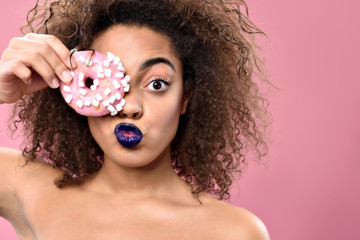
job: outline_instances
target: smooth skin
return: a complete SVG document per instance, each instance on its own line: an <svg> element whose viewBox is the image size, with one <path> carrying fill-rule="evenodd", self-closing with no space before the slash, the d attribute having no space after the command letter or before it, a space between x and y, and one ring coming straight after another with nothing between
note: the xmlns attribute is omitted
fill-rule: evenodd
<svg viewBox="0 0 360 240"><path fill-rule="evenodd" d="M36 160L23 168L24 160L19 151L0 147L0 215L9 220L13 225L20 239L77 239L132 239L217 239L266 240L270 238L263 223L250 212L218 200L205 193L200 194L199 198L202 204L191 194L191 187L172 170L170 155L170 144L176 132L180 115L185 112L188 100L183 97L182 78L182 65L167 37L144 27L133 27L117 25L110 28L94 41L92 48L100 52L112 52L120 57L127 72L131 77L129 94L125 95L126 103L122 112L114 117L89 117L88 121L92 135L103 150L105 159L103 167L82 184L59 189L52 183L62 172ZM56 88L59 81L69 82L67 72L70 67L68 61L70 54L66 47L53 36L30 34L22 38L13 39L3 54L0 64L0 102L9 103L17 101L21 96L50 86ZM129 122L139 127L145 136L135 149L124 149L116 140L112 130L119 122ZM167 59L171 64L160 62L144 65L148 60L157 58Z"/></svg>

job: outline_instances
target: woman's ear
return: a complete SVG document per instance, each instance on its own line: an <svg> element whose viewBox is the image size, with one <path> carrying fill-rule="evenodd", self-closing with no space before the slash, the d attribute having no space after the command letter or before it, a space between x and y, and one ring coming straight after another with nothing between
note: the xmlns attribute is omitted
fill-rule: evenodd
<svg viewBox="0 0 360 240"><path fill-rule="evenodd" d="M186 110L189 102L191 98L192 94L191 93L189 94L184 94L182 103L181 112L180 114L182 114L186 113Z"/></svg>
<svg viewBox="0 0 360 240"><path fill-rule="evenodd" d="M186 113L187 107L189 102L192 97L194 88L194 82L193 78L189 77L189 78L184 79L184 86L183 99L182 103L181 114L182 114Z"/></svg>

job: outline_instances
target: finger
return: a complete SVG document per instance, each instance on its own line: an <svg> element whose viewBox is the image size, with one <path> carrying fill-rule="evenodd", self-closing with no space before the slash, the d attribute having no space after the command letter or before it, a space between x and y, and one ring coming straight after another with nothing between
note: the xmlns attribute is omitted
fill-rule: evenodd
<svg viewBox="0 0 360 240"><path fill-rule="evenodd" d="M0 93L1 103L13 103L20 99L24 95L35 92L48 87L47 83L39 76L35 73L32 73L26 65L17 59L10 61L8 61L0 65L0 74L1 78L0 87ZM33 81L29 81L30 78ZM28 84L24 83L28 81Z"/></svg>
<svg viewBox="0 0 360 240"><path fill-rule="evenodd" d="M13 59L11 60L16 60L22 62L31 72L31 68L32 69L37 72L42 79L51 87L56 89L59 85L59 81L55 74L55 73L52 68L49 64L40 53L34 50L11 50L11 49L7 51L12 54L11 55ZM24 82L28 82L27 79L24 79L20 76L18 77L24 80ZM14 72L17 69L13 69Z"/></svg>
<svg viewBox="0 0 360 240"><path fill-rule="evenodd" d="M47 43L52 48L62 61L66 64L68 68L71 68L72 67L69 60L70 58L70 52L69 50L59 39L52 35L30 33L25 36L26 38L36 40ZM77 64L75 63L71 64L75 67L74 64Z"/></svg>
<svg viewBox="0 0 360 240"><path fill-rule="evenodd" d="M23 50L24 48L38 52L39 52L48 63L51 67L59 79L67 83L71 81L72 76L68 68L71 64L66 60L61 58L66 58L67 54L62 53L63 56L59 56L53 47L54 46L59 47L59 48L65 47L65 51L70 54L67 48L55 37L50 38L51 39L57 39L55 40L49 40L49 38L49 37L42 39L39 36L35 35L36 36L31 38L34 38L30 40L27 38L16 38L11 41L10 48L14 49ZM52 42L53 46L43 40L51 41L58 41L61 43L60 47L58 43L54 44ZM49 36L48 34L43 36Z"/></svg>
<svg viewBox="0 0 360 240"><path fill-rule="evenodd" d="M14 60L10 62L12 71L11 71L14 75L20 79L26 84L23 88L23 93L26 94L32 93L43 89L47 87L48 87L48 85L39 74L35 72L30 70L25 64L18 60Z"/></svg>
<svg viewBox="0 0 360 240"><path fill-rule="evenodd" d="M12 81L14 76L13 77L14 74L24 82L28 84L31 76L31 70L23 64L21 62L19 59L14 58L13 54L14 50L7 48L3 53L1 61L2 64L0 65L2 70L2 81Z"/></svg>
<svg viewBox="0 0 360 240"><path fill-rule="evenodd" d="M6 62L10 65L8 74L10 75L11 74L15 75L17 78L21 79L24 83L29 84L31 83L31 77L32 73L30 69L23 63L19 60L16 59L8 62ZM5 77L4 77L5 79L7 78Z"/></svg>
<svg viewBox="0 0 360 240"><path fill-rule="evenodd" d="M29 94L35 92L36 92L45 88L48 87L48 84L44 81L42 79L36 72L33 72L31 78L31 84L28 84L24 86L24 89L23 94Z"/></svg>
<svg viewBox="0 0 360 240"><path fill-rule="evenodd" d="M19 91L21 92L21 96L20 97L23 95L29 94L43 89L47 87L48 87L48 85L43 79L40 75L35 72L33 72L23 63L20 60L16 59L8 62L6 63L10 65L9 69L8 67L10 73L14 75L18 78L22 80L25 84L20 84L19 89L20 87Z"/></svg>
<svg viewBox="0 0 360 240"><path fill-rule="evenodd" d="M22 73L20 65L24 65L19 61L15 60L14 61L10 61L6 62L5 63L0 65L0 73L1 79L0 86L1 84L0 91L1 103L11 103L15 102L23 96L23 91L25 85L27 85L16 76L18 75L26 80L28 77L27 75ZM22 66L26 69L28 67L24 66Z"/></svg>

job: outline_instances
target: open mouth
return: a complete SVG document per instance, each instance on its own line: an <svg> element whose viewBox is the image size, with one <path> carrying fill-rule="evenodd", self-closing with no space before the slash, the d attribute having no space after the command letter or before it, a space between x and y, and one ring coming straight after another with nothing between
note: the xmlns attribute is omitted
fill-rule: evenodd
<svg viewBox="0 0 360 240"><path fill-rule="evenodd" d="M142 139L143 135L140 129L135 126L134 124L126 123L120 123L116 127L115 126L114 133L119 143L124 147L128 148L132 148L138 145Z"/></svg>

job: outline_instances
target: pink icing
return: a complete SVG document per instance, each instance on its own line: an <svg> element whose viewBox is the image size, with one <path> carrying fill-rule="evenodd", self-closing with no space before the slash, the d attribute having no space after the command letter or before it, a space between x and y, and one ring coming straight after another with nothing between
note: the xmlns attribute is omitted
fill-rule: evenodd
<svg viewBox="0 0 360 240"><path fill-rule="evenodd" d="M107 55L94 51L87 50L85 51L79 51L74 53L72 59L76 60L77 66L72 72L73 76L72 80L68 85L61 81L60 86L60 90L66 102L78 113L85 116L103 116L108 114L115 115L121 110L125 103L124 96L125 92L129 91L129 87L128 83L130 79L128 76L125 76L125 70L119 58L109 52Z"/></svg>

